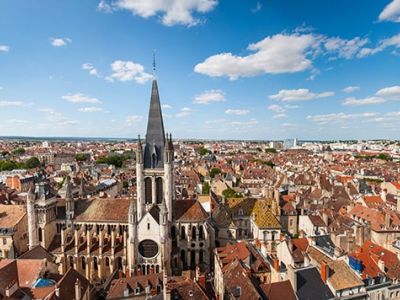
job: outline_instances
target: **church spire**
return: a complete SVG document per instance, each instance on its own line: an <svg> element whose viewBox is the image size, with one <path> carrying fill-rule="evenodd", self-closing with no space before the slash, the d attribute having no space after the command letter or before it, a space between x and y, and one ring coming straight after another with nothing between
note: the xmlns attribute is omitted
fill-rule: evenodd
<svg viewBox="0 0 400 300"><path fill-rule="evenodd" d="M146 136L146 143L144 157L144 168L150 168L154 167L159 168L163 166L163 156L165 141L165 137L163 120L157 81L154 75L152 83L152 87L148 120ZM153 69L155 73L155 59L153 62ZM157 152L157 155L153 156L155 148Z"/></svg>

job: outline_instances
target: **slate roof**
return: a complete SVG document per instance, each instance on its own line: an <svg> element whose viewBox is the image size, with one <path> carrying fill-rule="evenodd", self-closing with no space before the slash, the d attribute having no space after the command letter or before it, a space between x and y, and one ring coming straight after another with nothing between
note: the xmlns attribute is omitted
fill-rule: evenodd
<svg viewBox="0 0 400 300"><path fill-rule="evenodd" d="M302 269L296 272L297 280L297 290L296 294L297 294L299 300L311 300L316 299L321 300L330 299L334 297L334 296L327 285L325 285L321 278L320 274L317 269L313 267L313 268Z"/></svg>
<svg viewBox="0 0 400 300"><path fill-rule="evenodd" d="M163 120L157 82L154 78L152 84L152 88L150 104L147 127L145 148L144 153L144 168L152 168L152 155L155 151L157 157L155 168L163 168L164 158L163 159L164 153L165 137Z"/></svg>

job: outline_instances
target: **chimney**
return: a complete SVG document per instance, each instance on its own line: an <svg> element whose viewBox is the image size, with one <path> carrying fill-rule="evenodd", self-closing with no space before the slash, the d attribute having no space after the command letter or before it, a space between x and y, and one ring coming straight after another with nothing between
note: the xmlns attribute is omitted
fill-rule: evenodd
<svg viewBox="0 0 400 300"><path fill-rule="evenodd" d="M77 300L81 300L82 296L81 298L81 284L79 279L77 279L75 283L75 299Z"/></svg>
<svg viewBox="0 0 400 300"><path fill-rule="evenodd" d="M274 264L274 269L277 271L279 271L279 264L280 266L279 259L278 258L274 258L274 262L273 260Z"/></svg>
<svg viewBox="0 0 400 300"><path fill-rule="evenodd" d="M378 262L378 266L381 272L384 273L385 273L385 264L383 260L381 259L379 259Z"/></svg>
<svg viewBox="0 0 400 300"><path fill-rule="evenodd" d="M386 212L384 218L386 230L387 229L390 227L391 219L390 214Z"/></svg>
<svg viewBox="0 0 400 300"><path fill-rule="evenodd" d="M322 260L321 267L321 277L322 281L326 284L327 282L328 277L329 279L329 267L324 260L323 262Z"/></svg>
<svg viewBox="0 0 400 300"><path fill-rule="evenodd" d="M295 295L297 292L297 275L294 269L291 265L289 265L287 271L287 275L290 282L293 288Z"/></svg>

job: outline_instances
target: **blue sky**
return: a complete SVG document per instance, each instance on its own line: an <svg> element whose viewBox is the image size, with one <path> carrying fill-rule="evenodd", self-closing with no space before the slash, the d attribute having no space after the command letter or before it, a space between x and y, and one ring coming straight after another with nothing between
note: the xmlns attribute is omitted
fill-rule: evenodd
<svg viewBox="0 0 400 300"><path fill-rule="evenodd" d="M157 74L166 130L180 138L271 139L297 138L302 139L349 139L400 138L400 0L287 1L283 0L132 0L38 1L2 0L0 6L0 135L114 137L133 137L145 133L152 75L152 51L156 50Z"/></svg>

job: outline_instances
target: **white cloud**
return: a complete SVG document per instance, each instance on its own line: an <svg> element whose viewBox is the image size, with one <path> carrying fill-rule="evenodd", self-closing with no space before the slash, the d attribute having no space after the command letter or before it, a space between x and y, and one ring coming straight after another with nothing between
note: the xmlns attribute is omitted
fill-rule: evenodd
<svg viewBox="0 0 400 300"><path fill-rule="evenodd" d="M176 115L177 117L181 118L189 116L193 111L193 110L187 107L183 107Z"/></svg>
<svg viewBox="0 0 400 300"><path fill-rule="evenodd" d="M334 93L329 91L320 93L314 93L307 89L294 89L290 90L285 89L278 91L278 93L274 95L270 95L269 98L275 100L280 100L285 102L294 101L303 101L315 99L320 98L324 98L329 97L334 95Z"/></svg>
<svg viewBox="0 0 400 300"><path fill-rule="evenodd" d="M251 119L248 121L234 121L229 123L234 126L245 127L254 127L252 126L256 125L260 123L255 119Z"/></svg>
<svg viewBox="0 0 400 300"><path fill-rule="evenodd" d="M51 38L50 41L51 41L51 45L55 47L60 47L65 46L70 43L72 42L72 40L68 38Z"/></svg>
<svg viewBox="0 0 400 300"><path fill-rule="evenodd" d="M251 12L254 13L259 12L262 8L262 4L258 1L256 4L255 8L251 9Z"/></svg>
<svg viewBox="0 0 400 300"><path fill-rule="evenodd" d="M244 109L228 109L224 112L227 114L236 115L246 115L251 111Z"/></svg>
<svg viewBox="0 0 400 300"><path fill-rule="evenodd" d="M170 26L178 24L190 26L194 26L200 22L200 19L193 14L203 14L214 9L218 2L217 0L157 0L153 1L145 0L117 0L112 4L115 9L125 9L130 11L134 14L146 18L154 16L161 15L161 20L164 25ZM112 7L103 0L99 4L98 9L103 11L110 12L111 8Z"/></svg>
<svg viewBox="0 0 400 300"><path fill-rule="evenodd" d="M81 93L77 93L73 94L70 94L62 96L61 98L69 102L76 103L95 103L99 104L102 103L99 99L85 95Z"/></svg>
<svg viewBox="0 0 400 300"><path fill-rule="evenodd" d="M307 119L322 125L330 123L340 123L345 121L349 121L367 118L375 117L378 113L369 112L357 114L348 114L341 112L339 113L325 114L315 115L311 115L307 116Z"/></svg>
<svg viewBox="0 0 400 300"><path fill-rule="evenodd" d="M193 102L193 103L198 104L208 104L211 102L222 102L226 101L225 96L225 94L220 90L208 90L200 94L195 96Z"/></svg>
<svg viewBox="0 0 400 300"><path fill-rule="evenodd" d="M0 103L0 107L23 107L28 105L27 103L20 101L13 101L1 100Z"/></svg>
<svg viewBox="0 0 400 300"><path fill-rule="evenodd" d="M162 107L164 109L170 109L173 107L171 105L167 104L163 104Z"/></svg>
<svg viewBox="0 0 400 300"><path fill-rule="evenodd" d="M344 100L343 105L348 106L360 106L369 105L378 104L386 102L386 100L380 97L369 97L361 99L357 99L353 97L351 97Z"/></svg>
<svg viewBox="0 0 400 300"><path fill-rule="evenodd" d="M377 47L373 48L362 48L358 54L358 57L364 57L376 54L384 50L389 47L391 47L400 48L400 33L389 38L384 39L379 42Z"/></svg>
<svg viewBox="0 0 400 300"><path fill-rule="evenodd" d="M338 56L342 58L349 59L355 57L360 50L364 45L368 43L368 39L364 38L356 37L350 40L348 40L342 39L338 37L333 37L335 38L328 38L324 41L324 45L325 49L331 52L337 53Z"/></svg>
<svg viewBox="0 0 400 300"><path fill-rule="evenodd" d="M386 6L380 14L379 16L379 20L382 21L387 21L400 22L400 0L394 0Z"/></svg>
<svg viewBox="0 0 400 300"><path fill-rule="evenodd" d="M357 91L361 90L360 89L360 87L358 86L349 86L345 88L342 91L346 93L351 93Z"/></svg>
<svg viewBox="0 0 400 300"><path fill-rule="evenodd" d="M66 121L62 121L58 123L58 125L63 126L77 125L81 123L80 122L75 120L64 120Z"/></svg>
<svg viewBox="0 0 400 300"><path fill-rule="evenodd" d="M127 126L131 126L142 121L143 120L143 116L137 115L129 115L131 116L127 116L125 120L125 125Z"/></svg>
<svg viewBox="0 0 400 300"><path fill-rule="evenodd" d="M0 45L0 52L8 52L10 49L11 48L7 45Z"/></svg>
<svg viewBox="0 0 400 300"><path fill-rule="evenodd" d="M379 90L376 93L377 96L382 97L393 100L400 100L400 86L392 86L390 87L386 87Z"/></svg>
<svg viewBox="0 0 400 300"><path fill-rule="evenodd" d="M97 71L92 64L88 63L84 63L83 65L82 63L82 68L83 70L87 70L89 74L94 76L98 76L98 72Z"/></svg>
<svg viewBox="0 0 400 300"><path fill-rule="evenodd" d="M118 60L111 63L112 74L105 79L112 82L116 80L124 82L134 80L136 83L143 84L152 79L152 75L144 71L144 67L140 64L130 61L126 61Z"/></svg>
<svg viewBox="0 0 400 300"><path fill-rule="evenodd" d="M282 127L289 129L292 129L297 127L295 124L291 123L284 123L283 122Z"/></svg>
<svg viewBox="0 0 400 300"><path fill-rule="evenodd" d="M286 111L283 107L279 105L273 104L274 105L269 105L268 108L270 110L278 113L282 113Z"/></svg>
<svg viewBox="0 0 400 300"><path fill-rule="evenodd" d="M98 5L97 8L100 11L106 13L111 13L113 10L112 6L105 1L106 0L101 0Z"/></svg>
<svg viewBox="0 0 400 300"><path fill-rule="evenodd" d="M103 112L104 110L103 108L97 107L82 107L84 108L80 108L79 111L82 112L88 113L97 112Z"/></svg>
<svg viewBox="0 0 400 300"><path fill-rule="evenodd" d="M214 77L228 76L230 80L234 80L240 77L249 77L268 73L272 74L300 72L310 68L312 65L311 57L319 43L317 36L310 34L295 34L277 34L266 38L256 43L249 45L247 49L255 53L244 56L238 56L231 53L223 53L215 55L209 57L201 63L197 64L194 69L195 72Z"/></svg>
<svg viewBox="0 0 400 300"><path fill-rule="evenodd" d="M277 114L272 117L274 119L286 118L288 116L284 113L279 113L281 114Z"/></svg>
<svg viewBox="0 0 400 300"><path fill-rule="evenodd" d="M230 52L225 52L210 56L200 63L195 66L194 71L198 73L207 75L213 77L218 77L227 76L230 80L234 80L240 77L248 77L265 74L293 73L308 70L311 72L309 80L313 80L319 73L319 70L313 67L313 60L320 55L328 55L330 61L339 58L350 59L356 57L360 57L360 52L369 41L367 38L357 37L350 39L343 39L339 37L329 37L319 34L310 33L308 29L297 28L293 33L282 33L267 37L258 42L248 45L247 49L253 53L241 56L233 54Z"/></svg>

